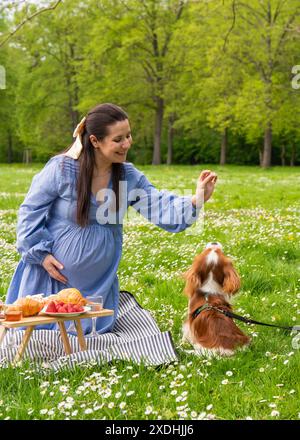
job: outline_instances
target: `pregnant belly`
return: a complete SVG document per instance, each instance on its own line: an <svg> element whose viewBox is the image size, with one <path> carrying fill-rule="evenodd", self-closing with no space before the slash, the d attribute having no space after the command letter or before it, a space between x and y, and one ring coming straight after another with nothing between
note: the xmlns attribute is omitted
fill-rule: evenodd
<svg viewBox="0 0 300 440"><path fill-rule="evenodd" d="M65 267L61 271L68 279L70 284L79 288L80 281L93 283L97 280L101 279L114 265L117 258L117 251L112 231L97 225L84 228L69 226L61 233L56 236L52 233L54 237L54 244L52 250L54 257Z"/></svg>

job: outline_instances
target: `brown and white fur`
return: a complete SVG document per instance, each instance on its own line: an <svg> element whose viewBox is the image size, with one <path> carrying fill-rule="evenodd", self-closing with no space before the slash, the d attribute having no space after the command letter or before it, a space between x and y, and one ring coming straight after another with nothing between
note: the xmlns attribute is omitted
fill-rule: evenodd
<svg viewBox="0 0 300 440"><path fill-rule="evenodd" d="M232 310L230 303L230 297L238 291L240 287L240 278L230 259L223 254L221 245L218 243L209 243L203 252L195 257L194 261L191 267L184 275L186 282L184 293L189 297L188 312L188 317L183 326L183 340L186 340L192 344L197 353L204 354L211 356L218 355L225 356L229 356L233 355L236 349L243 347L249 344L250 338L243 333L236 325L232 318L230 318L219 312L214 310L204 310L196 317L191 316L197 309L207 303L224 310Z"/></svg>

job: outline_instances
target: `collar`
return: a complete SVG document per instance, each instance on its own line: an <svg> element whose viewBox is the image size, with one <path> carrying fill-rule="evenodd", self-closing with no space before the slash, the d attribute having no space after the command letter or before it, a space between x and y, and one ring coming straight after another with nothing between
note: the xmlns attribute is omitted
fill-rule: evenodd
<svg viewBox="0 0 300 440"><path fill-rule="evenodd" d="M215 306L213 306L207 303L204 304L204 305L198 308L191 314L193 319L194 319L203 311L207 309L208 310L214 310L219 312L227 316L229 316L227 311L223 309L221 309Z"/></svg>
<svg viewBox="0 0 300 440"><path fill-rule="evenodd" d="M192 318L194 319L203 311L207 309L212 309L213 307L207 303L206 303L202 306L197 308L192 314Z"/></svg>

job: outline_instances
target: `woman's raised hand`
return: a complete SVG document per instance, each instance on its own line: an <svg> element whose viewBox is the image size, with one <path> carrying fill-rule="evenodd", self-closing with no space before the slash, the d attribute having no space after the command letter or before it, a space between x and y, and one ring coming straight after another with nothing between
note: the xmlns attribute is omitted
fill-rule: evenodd
<svg viewBox="0 0 300 440"><path fill-rule="evenodd" d="M202 202L206 202L211 196L214 190L215 184L217 180L217 174L209 170L205 170L203 171L202 171L198 179L197 184L196 193L197 194L192 197L192 203L196 206L201 208Z"/></svg>
<svg viewBox="0 0 300 440"><path fill-rule="evenodd" d="M55 259L53 255L50 254L46 256L46 257L43 261L42 265L47 272L48 272L51 277L65 284L67 284L67 278L66 278L60 273L58 269L63 269L63 265L57 260Z"/></svg>

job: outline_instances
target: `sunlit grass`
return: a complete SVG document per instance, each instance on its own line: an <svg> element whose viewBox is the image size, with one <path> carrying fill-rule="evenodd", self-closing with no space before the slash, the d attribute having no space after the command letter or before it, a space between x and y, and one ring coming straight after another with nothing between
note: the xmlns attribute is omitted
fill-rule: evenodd
<svg viewBox="0 0 300 440"><path fill-rule="evenodd" d="M296 168L273 168L267 171L252 167L218 166L207 166L140 167L157 187L179 192L185 189L193 190L198 175L203 168L217 170L219 180L213 199L206 204L204 230L196 233L170 234L150 224L136 224L132 222L125 224L123 257L119 269L120 286L134 294L142 306L151 311L162 331L170 330L180 357L177 363L159 369L116 361L112 365L83 367L56 373L44 371L37 373L29 363L19 368L2 369L0 379L0 418L23 419L105 418L110 419L244 419L248 417L255 419L297 419L300 415L299 395L300 351L292 347L292 337L289 333L269 328L239 324L252 338L252 346L229 359L208 359L196 357L187 352L191 347L181 345L181 327L185 314L187 300L182 293L184 282L181 275L208 241L217 240L223 244L225 252L231 256L242 277L242 289L234 301L235 311L262 321L292 325L300 323L299 309L300 287L300 205L299 201L300 171ZM32 176L42 167L8 166L0 165L0 297L4 297L19 257L15 250L15 233L17 210L29 187Z"/></svg>

